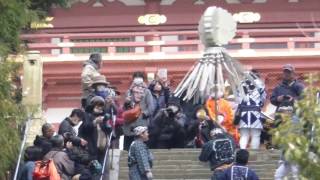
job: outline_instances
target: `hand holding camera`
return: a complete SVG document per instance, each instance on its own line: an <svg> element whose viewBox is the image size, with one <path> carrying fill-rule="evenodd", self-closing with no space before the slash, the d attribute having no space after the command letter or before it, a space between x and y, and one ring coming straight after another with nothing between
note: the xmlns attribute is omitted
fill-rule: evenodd
<svg viewBox="0 0 320 180"><path fill-rule="evenodd" d="M86 141L81 138L74 135L70 132L67 132L63 134L64 139L65 139L67 149L69 145L71 149L74 146L84 146L88 143Z"/></svg>
<svg viewBox="0 0 320 180"><path fill-rule="evenodd" d="M98 116L96 119L95 117L94 124L98 124L103 122L104 118L104 116Z"/></svg>

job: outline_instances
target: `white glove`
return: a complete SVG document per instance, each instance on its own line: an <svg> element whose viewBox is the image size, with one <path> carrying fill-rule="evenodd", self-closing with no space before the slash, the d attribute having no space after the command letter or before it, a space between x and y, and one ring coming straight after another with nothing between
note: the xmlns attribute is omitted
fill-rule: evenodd
<svg viewBox="0 0 320 180"><path fill-rule="evenodd" d="M153 176L152 172L150 171L146 173L146 175L148 179L148 180L152 180Z"/></svg>
<svg viewBox="0 0 320 180"><path fill-rule="evenodd" d="M223 115L218 115L217 120L218 124L222 125L221 124L223 123L224 119L225 119Z"/></svg>

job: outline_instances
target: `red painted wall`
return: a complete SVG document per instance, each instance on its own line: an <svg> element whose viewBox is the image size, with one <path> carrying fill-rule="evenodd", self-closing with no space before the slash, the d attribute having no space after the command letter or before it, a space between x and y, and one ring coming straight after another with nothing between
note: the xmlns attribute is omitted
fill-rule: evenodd
<svg viewBox="0 0 320 180"><path fill-rule="evenodd" d="M81 78L82 62L78 61L72 62L48 62L44 63L44 89L43 87L44 95L44 108L63 107L77 107L80 105L81 89ZM176 87L181 80L195 62L195 60L177 60L173 61L167 60L156 60L152 61L104 61L101 73L106 76L111 85L116 86L120 92L125 93L130 84L131 80L131 76L134 71L141 71L146 72L150 69L164 68L168 68L168 75L173 87ZM283 64L291 63L295 66L297 75L301 78L310 72L319 72L320 70L319 62L316 57L302 57L298 58L282 58L250 59L241 59L240 62L261 72L262 80L264 78L269 94L281 79L282 69Z"/></svg>
<svg viewBox="0 0 320 180"><path fill-rule="evenodd" d="M193 1L189 0L178 0L170 6L159 6L159 12L166 15L168 20L166 24L161 26L147 26L139 25L137 21L137 17L147 12L148 6L126 6L118 1L111 2L103 1L105 7L91 7L95 0L92 0L87 3L79 3L75 4L69 9L54 8L51 13L55 18L53 21L54 29L46 30L49 32L74 32L93 31L97 32L106 31L130 31L134 30L139 31L146 31L152 29L166 30L175 29L196 29L200 16L207 7L213 5L222 7L233 13L244 11L248 11L259 12L261 15L261 22L254 24L240 24L239 28L258 27L273 27L277 26L282 27L296 26L296 23L309 23L309 26L312 26L312 21L316 22L320 22L320 0L301 0L297 3L289 3L288 0L269 0L265 3L228 4L223 0L217 1L205 0L206 4L204 5L193 5Z"/></svg>

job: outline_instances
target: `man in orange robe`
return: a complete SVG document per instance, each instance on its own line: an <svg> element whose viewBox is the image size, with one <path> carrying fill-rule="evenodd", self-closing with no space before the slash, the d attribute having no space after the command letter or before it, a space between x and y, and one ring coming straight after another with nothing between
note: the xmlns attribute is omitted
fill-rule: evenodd
<svg viewBox="0 0 320 180"><path fill-rule="evenodd" d="M229 134L233 136L236 142L238 143L239 141L240 136L237 129L233 124L233 119L234 117L231 105L230 104L228 101L222 98L219 98L217 101L217 107L218 115L216 120L216 114L215 99L212 97L211 97L207 100L206 105L206 107L208 111L210 118L217 123L223 127Z"/></svg>

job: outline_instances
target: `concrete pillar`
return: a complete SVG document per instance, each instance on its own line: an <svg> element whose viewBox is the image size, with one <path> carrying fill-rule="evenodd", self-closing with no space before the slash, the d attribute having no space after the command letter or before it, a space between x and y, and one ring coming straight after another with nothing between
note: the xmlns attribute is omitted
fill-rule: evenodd
<svg viewBox="0 0 320 180"><path fill-rule="evenodd" d="M41 134L41 127L44 122L42 115L42 92L43 76L42 74L43 64L41 60L40 53L39 51L29 51L23 63L23 79L22 83L23 89L23 104L27 107L27 111L31 118L29 125L29 130L27 136L27 144L31 144L33 142L34 138L37 134Z"/></svg>

